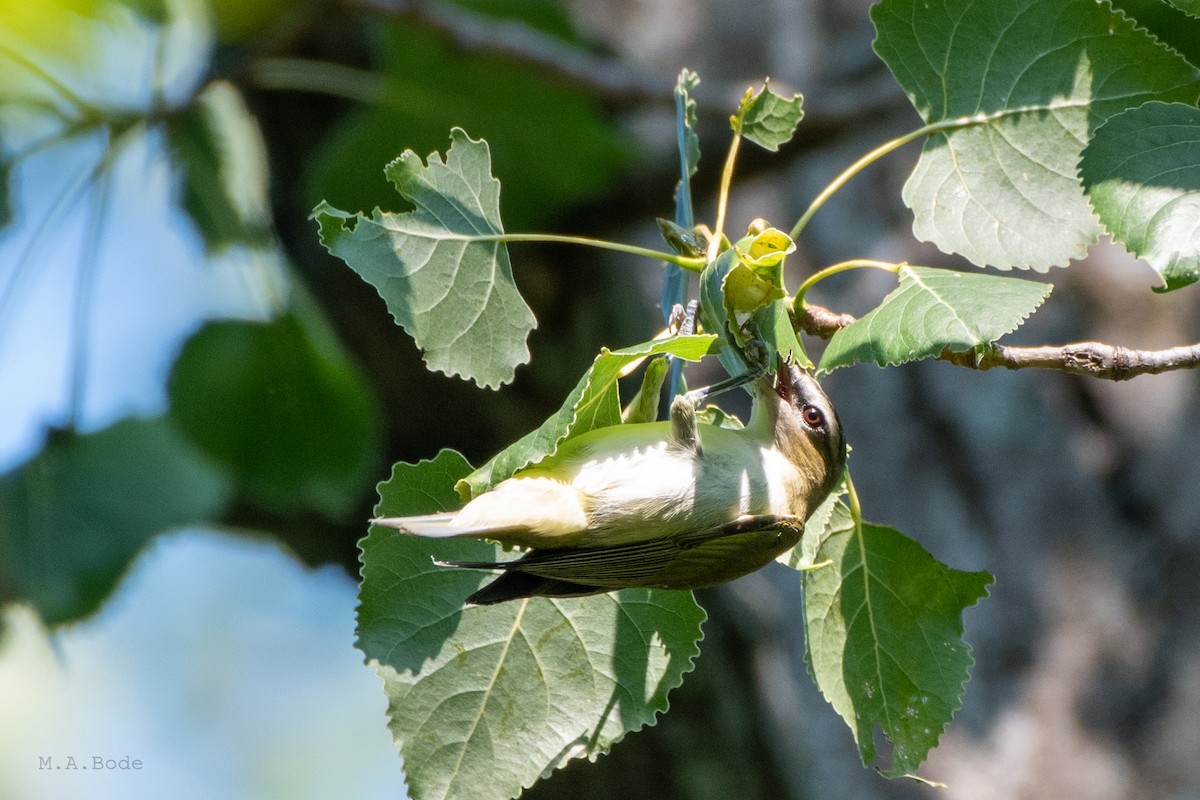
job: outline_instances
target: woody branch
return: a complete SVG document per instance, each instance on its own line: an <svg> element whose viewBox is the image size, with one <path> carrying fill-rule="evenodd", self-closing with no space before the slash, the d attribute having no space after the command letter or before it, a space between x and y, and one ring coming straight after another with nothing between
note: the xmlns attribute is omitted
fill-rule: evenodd
<svg viewBox="0 0 1200 800"><path fill-rule="evenodd" d="M1001 367L1013 370L1027 368L1053 369L1072 374L1119 381L1142 375L1200 367L1200 343L1154 351L1132 349L1099 342L1082 342L1056 346L1022 347L990 344L983 351L952 352L947 348L939 355L939 359L959 366L982 370ZM856 321L854 317L810 304L804 308L802 317L796 321L806 333L828 339L838 330Z"/></svg>

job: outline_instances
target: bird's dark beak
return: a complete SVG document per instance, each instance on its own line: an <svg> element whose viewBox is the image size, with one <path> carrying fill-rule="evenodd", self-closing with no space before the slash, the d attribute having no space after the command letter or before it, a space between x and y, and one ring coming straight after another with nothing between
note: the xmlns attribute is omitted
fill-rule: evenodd
<svg viewBox="0 0 1200 800"><path fill-rule="evenodd" d="M790 404L794 403L795 389L790 359L785 358L782 354L776 352L776 366L774 384L774 390L781 399Z"/></svg>

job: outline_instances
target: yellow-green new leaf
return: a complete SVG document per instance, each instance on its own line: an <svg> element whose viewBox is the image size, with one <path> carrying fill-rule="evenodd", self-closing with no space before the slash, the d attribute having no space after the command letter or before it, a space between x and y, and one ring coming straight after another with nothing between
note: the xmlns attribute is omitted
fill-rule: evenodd
<svg viewBox="0 0 1200 800"><path fill-rule="evenodd" d="M738 113L731 121L734 127L741 135L773 153L791 139L804 114L802 108L803 96L797 93L788 98L773 92L768 82L758 93L747 92Z"/></svg>

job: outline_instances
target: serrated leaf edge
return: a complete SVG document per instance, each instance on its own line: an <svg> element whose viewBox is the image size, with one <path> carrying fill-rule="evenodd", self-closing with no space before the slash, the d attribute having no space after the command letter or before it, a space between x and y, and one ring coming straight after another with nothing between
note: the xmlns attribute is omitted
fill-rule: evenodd
<svg viewBox="0 0 1200 800"><path fill-rule="evenodd" d="M888 359L883 361L874 358L867 360L856 361L844 364L839 364L830 369L825 369L823 365L818 365L818 372L822 374L830 374L835 370L852 366L863 363L872 363L882 368L899 366L905 364L936 358L938 354L929 354L911 358L901 358L897 360ZM1053 284L1042 284L1047 288L1041 297L1030 311L1022 315L1017 323L999 336L988 342L979 342L975 346L983 346L993 344L1003 336L1013 333L1039 309L1050 295L1053 289ZM872 312L883 306L895 292L902 291L905 287L899 285L887 294ZM904 274L905 269L911 272L912 267L905 264L897 274ZM857 320L852 325L856 324L868 315L864 315L864 317ZM1006 278L1011 276L988 276ZM1014 280L1027 280L1019 278L1010 278ZM1038 281L1027 281L1031 283L1041 283ZM948 272L958 272L953 270L944 270ZM953 308L943 302L947 308ZM838 330L835 336L842 331ZM929 270L938 268L925 268ZM965 275L974 273L961 273ZM852 326L847 326L844 331ZM958 319L956 311L954 315ZM951 351L955 352L966 352L964 351ZM872 317L870 322L875 321Z"/></svg>

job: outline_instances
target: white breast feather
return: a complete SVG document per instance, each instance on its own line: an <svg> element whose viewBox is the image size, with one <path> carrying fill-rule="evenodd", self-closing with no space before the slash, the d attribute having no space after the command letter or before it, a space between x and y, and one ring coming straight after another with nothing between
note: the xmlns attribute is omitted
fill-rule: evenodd
<svg viewBox="0 0 1200 800"><path fill-rule="evenodd" d="M555 463L553 478L541 467L511 478L469 503L452 521L456 528L482 530L523 529L549 544L598 545L628 543L718 527L744 514L782 514L803 513L791 506L794 498L802 494L797 470L782 454L739 431L704 430L702 456L671 445L661 437L599 443L613 447L581 446L569 461ZM645 426L644 434L657 433L661 426Z"/></svg>

